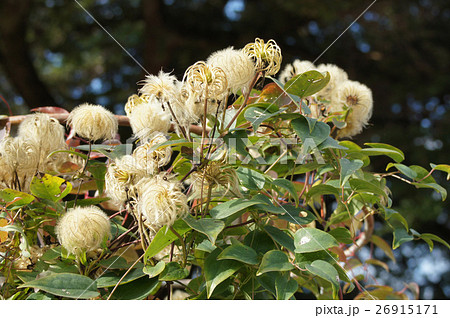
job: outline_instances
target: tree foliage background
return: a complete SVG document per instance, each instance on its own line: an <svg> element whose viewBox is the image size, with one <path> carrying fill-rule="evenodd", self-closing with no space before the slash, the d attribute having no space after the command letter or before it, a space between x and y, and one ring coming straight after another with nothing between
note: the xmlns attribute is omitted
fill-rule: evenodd
<svg viewBox="0 0 450 318"><path fill-rule="evenodd" d="M212 52L231 45L239 49L256 37L275 40L282 49L284 66L297 58L326 63L333 63L344 69L352 79L363 82L372 89L375 103L371 126L354 139L356 143L384 141L399 147L404 151L409 164L443 163L449 157L450 95L447 88L449 82L450 2L442 0L414 0L376 1L356 22L351 24L373 1L258 0L93 0L75 1L51 0L2 0L0 6L0 93L5 100L1 102L0 114L8 114L7 102L14 114L28 113L29 109L41 106L60 106L69 110L83 102L99 103L120 114L129 95L133 94L146 73L155 74L162 68L165 72L173 70L179 79L187 67L196 61L204 59ZM374 276L382 280L392 279L401 288L402 282L417 281L421 287L421 298L450 298L450 261L447 250L438 246L429 254L425 243L409 243L396 251L397 265L392 264L390 274L374 271ZM430 190L417 191L399 181L392 184L398 209L419 232L432 232L449 241L450 224L448 213L449 206ZM386 163L379 159L373 170L382 171ZM383 235L383 228L376 228L379 234Z"/></svg>

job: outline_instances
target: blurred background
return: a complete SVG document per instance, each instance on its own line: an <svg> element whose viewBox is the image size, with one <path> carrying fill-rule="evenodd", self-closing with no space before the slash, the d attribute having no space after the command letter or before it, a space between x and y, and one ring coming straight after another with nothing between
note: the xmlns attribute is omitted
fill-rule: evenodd
<svg viewBox="0 0 450 318"><path fill-rule="evenodd" d="M365 142L385 142L401 148L406 156L405 165L418 164L430 170L429 163L450 163L450 92L448 88L450 76L449 44L450 40L450 2L446 0L398 0L394 1L352 0L340 1L328 0L107 0L1 0L0 8L0 115L9 115L8 103L13 114L27 114L31 108L43 106L59 106L69 110L83 102L99 103L121 115L128 96L136 92L140 80L144 79L145 70L154 75L160 70L171 72L181 79L186 68L198 60L205 60L213 51L230 46L241 48L256 37L275 40L282 49L284 66L296 59L315 60L329 47L316 63L333 63L347 71L350 79L360 81L372 89L374 97L374 114L369 127L353 140L361 146ZM397 260L395 264L376 249L374 254L389 264L390 272L371 266L367 269L378 283L390 284L397 290L403 289L406 283L414 281L420 285L420 297L427 299L450 299L450 259L448 249L437 243L431 254L426 243L413 241L394 251ZM430 232L450 241L449 202L441 202L441 196L428 189L420 190L392 178L389 185L394 195L394 208L405 216L412 228L421 233ZM370 168L374 171L383 172L388 160L378 156ZM377 222L376 233L390 242L393 237ZM445 173L435 172L435 179L450 191ZM372 3L371 7L330 47L334 40ZM361 250L360 258L368 257L368 250ZM128 50L129 56L118 44ZM105 28L99 27L94 18Z"/></svg>

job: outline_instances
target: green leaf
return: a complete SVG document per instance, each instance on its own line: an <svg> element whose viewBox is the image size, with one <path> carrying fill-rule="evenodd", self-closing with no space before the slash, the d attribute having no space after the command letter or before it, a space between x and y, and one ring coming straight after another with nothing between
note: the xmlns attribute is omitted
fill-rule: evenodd
<svg viewBox="0 0 450 318"><path fill-rule="evenodd" d="M239 179L242 185L247 188L253 190L258 190L263 189L264 185L266 181L265 176L259 172L255 170L243 167L239 167L236 171Z"/></svg>
<svg viewBox="0 0 450 318"><path fill-rule="evenodd" d="M286 248L292 252L294 252L295 249L294 242L293 238L281 230L275 227L268 225L267 224L264 228L271 237L279 244Z"/></svg>
<svg viewBox="0 0 450 318"><path fill-rule="evenodd" d="M419 236L419 237L424 240L426 241L428 240L432 240L441 243L446 246L446 247L450 249L450 246L446 241L439 237L433 234L428 233L424 233ZM429 244L430 246L430 252L432 251L433 247L433 246Z"/></svg>
<svg viewBox="0 0 450 318"><path fill-rule="evenodd" d="M180 264L176 262L170 262L166 264L164 269L160 275L159 278L160 281L167 281L180 280L186 278L189 274L189 270L186 268L182 268Z"/></svg>
<svg viewBox="0 0 450 318"><path fill-rule="evenodd" d="M411 241L413 240L413 236L411 235L402 227L403 228L397 228L394 230L393 237L393 241L392 245L393 249L395 249L399 247L402 244L406 242Z"/></svg>
<svg viewBox="0 0 450 318"><path fill-rule="evenodd" d="M331 231L327 232L331 235L340 243L349 244L353 243L352 236L350 232L347 228L342 227L331 230Z"/></svg>
<svg viewBox="0 0 450 318"><path fill-rule="evenodd" d="M118 300L140 300L144 299L150 295L157 292L161 285L157 278L150 279L147 277L142 277L129 284L125 284L118 286L114 293L111 297L111 299Z"/></svg>
<svg viewBox="0 0 450 318"><path fill-rule="evenodd" d="M321 195L332 194L336 196L338 198L340 194L338 189L330 185L323 184L319 184L314 186L307 192L306 197L307 195L308 200L316 196Z"/></svg>
<svg viewBox="0 0 450 318"><path fill-rule="evenodd" d="M125 259L119 256L116 256L114 255L106 259L104 259L99 262L99 265L105 268L110 269L126 269L130 266Z"/></svg>
<svg viewBox="0 0 450 318"><path fill-rule="evenodd" d="M152 278L158 276L164 270L165 266L166 263L164 261L160 261L154 266L144 266L143 271L145 274L149 275L149 278Z"/></svg>
<svg viewBox="0 0 450 318"><path fill-rule="evenodd" d="M414 170L407 166L402 164L396 163L389 163L386 168L386 172L388 170L393 166L396 168L403 174L411 179L416 179L417 175L417 174Z"/></svg>
<svg viewBox="0 0 450 318"><path fill-rule="evenodd" d="M360 150L360 154L361 153L367 156L374 156L385 155L391 158L396 162L400 162L404 160L404 156L403 156L396 151L390 149L382 148L365 148Z"/></svg>
<svg viewBox="0 0 450 318"><path fill-rule="evenodd" d="M105 184L105 175L107 170L106 165L105 163L91 160L92 161L88 161L87 170L91 173L93 178L95 182L100 195L104 194L103 193L104 188Z"/></svg>
<svg viewBox="0 0 450 318"><path fill-rule="evenodd" d="M321 230L313 228L302 228L297 231L294 236L294 243L296 248L294 253L304 253L325 250L329 248L334 246L338 246L338 243L335 238L331 235Z"/></svg>
<svg viewBox="0 0 450 318"><path fill-rule="evenodd" d="M217 258L219 260L227 259L234 260L251 265L255 265L258 264L258 260L256 251L250 247L242 244L234 244L229 246L222 251Z"/></svg>
<svg viewBox="0 0 450 318"><path fill-rule="evenodd" d="M370 193L377 194L384 197L387 201L388 198L386 192L378 186L370 182L360 179L351 179L349 182L352 189L354 191L358 193Z"/></svg>
<svg viewBox="0 0 450 318"><path fill-rule="evenodd" d="M329 137L330 131L330 127L326 123L320 122L316 122L312 130L310 130L310 124L306 117L302 116L302 117L292 120L291 123L292 127L297 134L300 139L304 143L308 140L313 142L312 147L316 147L318 146Z"/></svg>
<svg viewBox="0 0 450 318"><path fill-rule="evenodd" d="M88 277L77 274L67 273L61 273L59 274L53 274L27 283L20 286L20 288L28 287L33 288L37 288L54 295L70 298L79 299L86 299L98 297L99 293L97 290L96 282Z"/></svg>
<svg viewBox="0 0 450 318"><path fill-rule="evenodd" d="M283 205L283 208L289 212L287 213L282 215L278 215L278 218L298 225L305 225L310 223L316 219L315 215L311 212L303 210L299 208L295 211L294 210L295 207L288 205Z"/></svg>
<svg viewBox="0 0 450 318"><path fill-rule="evenodd" d="M35 197L29 194L12 189L4 189L0 191L0 199L6 202L6 206L7 208L12 207L21 207L26 205L32 202L35 198Z"/></svg>
<svg viewBox="0 0 450 318"><path fill-rule="evenodd" d="M313 95L318 92L326 86L330 80L330 74L327 72L324 74L315 70L311 70L295 76L288 81L284 86L286 92L296 95L302 98Z"/></svg>
<svg viewBox="0 0 450 318"><path fill-rule="evenodd" d="M123 275L125 275L126 271L108 271L101 276L96 280L98 288L113 287L119 282ZM139 263L129 272L128 272L119 285L125 284L140 278L147 275L143 271L143 263Z"/></svg>
<svg viewBox="0 0 450 318"><path fill-rule="evenodd" d="M413 182L412 185L416 186L416 188L429 188L433 189L441 195L442 201L445 201L447 197L447 192L445 188L436 183L423 183Z"/></svg>
<svg viewBox="0 0 450 318"><path fill-rule="evenodd" d="M447 173L447 180L450 180L450 165L444 164L440 164L436 165L434 164L430 164L433 169L435 170L439 170Z"/></svg>
<svg viewBox="0 0 450 318"><path fill-rule="evenodd" d="M279 277L278 277L275 282L276 298L278 300L288 300L292 298L297 290L298 290L298 283L293 279L288 279L287 276L283 275Z"/></svg>
<svg viewBox="0 0 450 318"><path fill-rule="evenodd" d="M293 183L290 181L286 179L279 178L272 181L272 184L278 187L280 187L287 190L295 201L297 207L299 203L299 200L297 192Z"/></svg>
<svg viewBox="0 0 450 318"><path fill-rule="evenodd" d="M218 255L222 252L218 247L205 259L204 270L204 274L206 282L207 295L208 299L212 294L215 289L220 283L224 281L236 272L241 266L239 262L232 260L217 260Z"/></svg>
<svg viewBox="0 0 450 318"><path fill-rule="evenodd" d="M249 121L252 125L254 130L258 129L258 128L263 122L268 120L268 119L277 115L285 111L286 109L287 108L283 108L274 113L269 112L268 108L264 107L253 107L258 104L255 104L251 107L247 108L244 114L245 119ZM272 104L268 104L269 106Z"/></svg>
<svg viewBox="0 0 450 318"><path fill-rule="evenodd" d="M251 206L258 204L266 204L262 201L256 200L248 200L241 198L239 198L220 203L216 206L210 210L210 214L213 218L218 219L224 219Z"/></svg>
<svg viewBox="0 0 450 318"><path fill-rule="evenodd" d="M223 221L216 219L209 219L205 218L201 219L194 219L191 215L187 215L183 220L193 229L206 235L213 245L214 245L217 237L225 227L225 223Z"/></svg>
<svg viewBox="0 0 450 318"><path fill-rule="evenodd" d="M87 206L96 205L110 200L110 198L106 197L96 197L94 198L83 199L79 199L76 201L76 205L79 206ZM67 208L73 208L75 205L75 200L70 200L72 201L67 201L63 202L67 205Z"/></svg>
<svg viewBox="0 0 450 318"><path fill-rule="evenodd" d="M365 145L370 147L372 148L376 148L381 152L378 154L382 155L381 150L390 150L389 152L383 153L386 155L390 157L397 162L402 162L405 158L405 156L403 152L398 148L388 144L380 143L365 143Z"/></svg>
<svg viewBox="0 0 450 318"><path fill-rule="evenodd" d="M334 266L327 262L322 260L316 260L310 264L306 264L305 266L307 270L313 274L318 276L328 281L332 284L334 297L336 297L337 293L339 289L339 275L337 271L334 267Z"/></svg>
<svg viewBox="0 0 450 318"><path fill-rule="evenodd" d="M72 189L72 184L69 182L59 177L54 176L46 174L41 178L36 177L38 176L33 177L30 186L30 190L33 195L39 198L46 199L56 202L62 200L65 196L69 194Z"/></svg>
<svg viewBox="0 0 450 318"><path fill-rule="evenodd" d="M331 137L327 137L319 146L319 150L330 149L328 148L337 149L347 150L348 148L341 145L340 145L338 141Z"/></svg>
<svg viewBox="0 0 450 318"><path fill-rule="evenodd" d="M109 158L114 160L122 157L127 154L127 150L133 149L131 144L122 144L115 146L111 145L95 144L90 146L92 147L91 148L92 152L97 152L101 153ZM89 145L80 145L75 148L81 150L85 151L89 151Z"/></svg>
<svg viewBox="0 0 450 318"><path fill-rule="evenodd" d="M178 239L176 235L165 226L160 229L151 242L145 253L144 259L145 264L149 258L153 257L174 241ZM182 220L176 220L173 226L174 230L180 235L182 235L192 229Z"/></svg>
<svg viewBox="0 0 450 318"><path fill-rule="evenodd" d="M266 253L268 251L274 249L276 249L276 246L274 242L271 237L267 234L267 232L256 229L247 234L244 239L244 244L253 248L257 253L262 255Z"/></svg>
<svg viewBox="0 0 450 318"><path fill-rule="evenodd" d="M294 267L289 261L288 257L285 253L278 250L270 250L264 255L257 273L257 276L261 275L267 272L276 271L288 271L293 269Z"/></svg>
<svg viewBox="0 0 450 318"><path fill-rule="evenodd" d="M405 218L398 212L392 209L388 208L384 208L385 216L386 220L396 220L402 223L407 231L408 229L409 231L409 226Z"/></svg>
<svg viewBox="0 0 450 318"><path fill-rule="evenodd" d="M345 184L352 174L353 174L364 165L363 161L359 160L349 160L345 158L341 158L340 161L341 170L340 177L340 184L341 188Z"/></svg>

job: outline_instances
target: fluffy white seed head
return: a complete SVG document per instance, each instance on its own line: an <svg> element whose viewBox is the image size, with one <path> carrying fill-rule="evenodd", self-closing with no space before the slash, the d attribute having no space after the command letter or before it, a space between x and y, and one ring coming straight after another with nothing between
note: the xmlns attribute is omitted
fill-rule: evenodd
<svg viewBox="0 0 450 318"><path fill-rule="evenodd" d="M171 125L169 111L163 109L160 101L155 98L141 97L134 95L129 98L125 109L130 120L130 124L135 135L139 139L144 142L153 137L157 133L167 133Z"/></svg>
<svg viewBox="0 0 450 318"><path fill-rule="evenodd" d="M148 142L136 148L133 152L133 156L138 163L143 166L156 167L156 168L165 166L169 163L172 155L172 148L169 146L157 149L151 150L151 148L156 146L167 141L167 138L162 134L157 134Z"/></svg>
<svg viewBox="0 0 450 318"><path fill-rule="evenodd" d="M339 87L338 101L342 108L345 105L350 108L346 120L346 127L338 131L338 137L351 137L359 134L368 123L369 120L372 115L373 107L373 99L371 90L365 85L355 81L347 81Z"/></svg>
<svg viewBox="0 0 450 318"><path fill-rule="evenodd" d="M158 74L158 76L152 75L147 75L145 80L143 82L143 87L139 90L139 94L150 97L155 96L160 102L165 102L169 101L176 92L176 84L177 80L175 76L166 73L161 70Z"/></svg>
<svg viewBox="0 0 450 318"><path fill-rule="evenodd" d="M25 171L30 170L33 175L37 169L39 164L40 158L39 150L35 142L22 137L5 137L0 144L0 155L3 159L5 164L8 166L11 171Z"/></svg>
<svg viewBox="0 0 450 318"><path fill-rule="evenodd" d="M85 103L73 109L68 118L68 123L80 137L94 141L101 140L113 139L117 133L118 129L118 122L115 116L101 105L94 105L87 103Z"/></svg>
<svg viewBox="0 0 450 318"><path fill-rule="evenodd" d="M328 72L330 75L330 80L326 87L320 91L316 94L319 99L325 100L330 102L330 110L333 111L333 105L336 104L333 98L336 94L339 87L341 85L348 80L348 76L346 72L342 69L335 65L331 64L321 64L316 68L321 72Z"/></svg>
<svg viewBox="0 0 450 318"><path fill-rule="evenodd" d="M227 94L228 83L227 76L222 68L207 64L203 61L199 61L192 65L186 70L182 81L186 84L186 88L190 95L202 99L208 98L222 100Z"/></svg>
<svg viewBox="0 0 450 318"><path fill-rule="evenodd" d="M58 240L63 247L69 252L73 254L78 255L83 252L89 252L94 251L101 247L102 242L110 237L110 222L108 216L99 208L95 206L90 206L86 207L77 207L69 210L59 221L55 229Z"/></svg>
<svg viewBox="0 0 450 318"><path fill-rule="evenodd" d="M221 68L225 72L228 84L228 90L235 94L238 90L246 91L256 72L254 64L250 57L241 50L236 50L231 47L212 53L207 60L207 64Z"/></svg>
<svg viewBox="0 0 450 318"><path fill-rule="evenodd" d="M64 137L64 127L55 119L44 113L38 113L26 116L25 120L19 125L18 136L28 140L36 145L40 156L39 170L44 171L49 170L54 171L58 171L59 166L67 160L67 155L62 153L53 154L49 159L48 155L53 152L59 150L67 149Z"/></svg>
<svg viewBox="0 0 450 318"><path fill-rule="evenodd" d="M167 174L160 174L150 178L144 179L137 185L139 194L139 197L137 206L138 216L142 216L146 225L153 229L159 228L165 225L170 226L178 219L181 218L187 214L189 209L187 203L186 195L182 192L180 183L174 177Z"/></svg>
<svg viewBox="0 0 450 318"><path fill-rule="evenodd" d="M113 200L115 204L122 204L131 198L134 198L134 192L135 184L144 177L151 175L157 171L156 167L154 166L149 169L150 165L144 166L132 156L126 155L109 164L105 176L105 187L107 195Z"/></svg>
<svg viewBox="0 0 450 318"><path fill-rule="evenodd" d="M238 178L236 171L233 167L227 166L225 162L221 161L210 161L207 166L200 170L192 173L189 179L192 185L193 193L192 198L206 197L210 189L211 189L213 196L224 196L229 194L232 196L241 196Z"/></svg>
<svg viewBox="0 0 450 318"><path fill-rule="evenodd" d="M254 60L256 71L261 72L265 72L266 75L274 75L280 70L282 59L281 50L274 40L270 40L265 43L263 39L256 38L255 42L247 44L243 49L244 53Z"/></svg>
<svg viewBox="0 0 450 318"><path fill-rule="evenodd" d="M314 70L316 69L315 65L311 62L306 60L302 61L298 59L291 64L286 65L286 66L279 76L279 81L284 84L288 81L295 76L303 73L309 71Z"/></svg>

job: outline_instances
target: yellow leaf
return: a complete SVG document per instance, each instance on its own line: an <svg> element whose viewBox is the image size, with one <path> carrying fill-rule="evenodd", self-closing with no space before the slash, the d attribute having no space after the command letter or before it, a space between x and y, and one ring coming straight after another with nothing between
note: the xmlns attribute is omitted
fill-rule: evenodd
<svg viewBox="0 0 450 318"><path fill-rule="evenodd" d="M0 231L0 243L2 243L6 241L8 237L8 233L4 231ZM7 225L7 220L5 219L0 219L0 227L3 227Z"/></svg>

